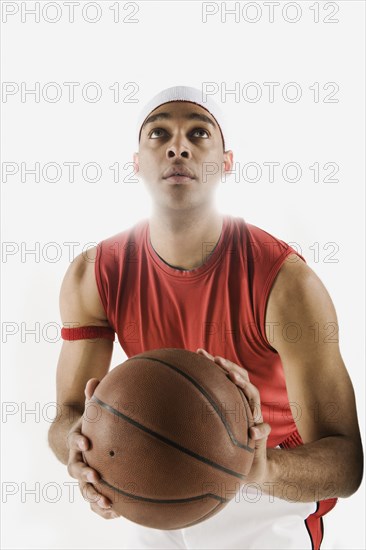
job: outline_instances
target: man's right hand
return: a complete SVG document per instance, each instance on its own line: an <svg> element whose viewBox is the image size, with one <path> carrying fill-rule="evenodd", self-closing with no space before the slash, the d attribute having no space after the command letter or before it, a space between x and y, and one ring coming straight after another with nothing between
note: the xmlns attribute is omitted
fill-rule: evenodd
<svg viewBox="0 0 366 550"><path fill-rule="evenodd" d="M81 434L81 430L83 417L80 417L79 421L75 424L69 432L67 438L67 443L69 450L69 456L67 468L69 475L79 481L79 487L84 499L90 502L91 509L105 519L114 519L120 516L113 510L111 501L106 497L97 492L92 483L97 483L100 478L98 472L87 465L83 462L82 452L88 449L90 440ZM91 378L87 383L85 389L85 407L92 396L100 381L95 378Z"/></svg>

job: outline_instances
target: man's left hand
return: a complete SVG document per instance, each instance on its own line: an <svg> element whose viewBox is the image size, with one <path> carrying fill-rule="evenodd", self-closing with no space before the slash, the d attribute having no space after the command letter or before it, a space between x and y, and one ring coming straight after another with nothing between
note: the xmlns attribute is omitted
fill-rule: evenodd
<svg viewBox="0 0 366 550"><path fill-rule="evenodd" d="M246 397L252 413L255 426L250 428L249 435L255 442L255 453L252 467L246 479L246 483L261 483L266 481L268 465L267 458L267 441L271 428L268 423L264 423L261 409L260 396L258 389L250 382L247 370L227 359L217 356L213 356L202 348L198 348L196 352L206 357L226 369L231 380L242 390Z"/></svg>

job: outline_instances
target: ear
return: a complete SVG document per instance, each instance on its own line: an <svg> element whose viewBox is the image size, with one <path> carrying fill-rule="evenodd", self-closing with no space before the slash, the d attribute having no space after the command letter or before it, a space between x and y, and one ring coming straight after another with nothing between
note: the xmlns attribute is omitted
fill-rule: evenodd
<svg viewBox="0 0 366 550"><path fill-rule="evenodd" d="M136 174L139 170L139 154L135 152L134 154L133 152L133 160L135 172Z"/></svg>
<svg viewBox="0 0 366 550"><path fill-rule="evenodd" d="M224 152L224 160L225 172L229 171L232 169L233 163L233 154L232 150L229 150Z"/></svg>

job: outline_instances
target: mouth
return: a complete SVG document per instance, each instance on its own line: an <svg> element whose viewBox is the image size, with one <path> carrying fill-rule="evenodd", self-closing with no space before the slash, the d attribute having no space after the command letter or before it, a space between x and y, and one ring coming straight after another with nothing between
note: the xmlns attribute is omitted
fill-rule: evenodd
<svg viewBox="0 0 366 550"><path fill-rule="evenodd" d="M183 166L176 166L170 168L167 172L163 178L170 183L189 183L195 179L193 174L187 167Z"/></svg>
<svg viewBox="0 0 366 550"><path fill-rule="evenodd" d="M190 183L195 179L189 176L182 175L176 174L178 175L174 175L164 178L167 182L172 183L179 183L183 184Z"/></svg>

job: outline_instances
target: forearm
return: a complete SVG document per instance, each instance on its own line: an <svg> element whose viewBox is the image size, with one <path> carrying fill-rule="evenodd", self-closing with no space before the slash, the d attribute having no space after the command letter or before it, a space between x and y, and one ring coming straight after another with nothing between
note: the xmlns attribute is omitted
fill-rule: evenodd
<svg viewBox="0 0 366 550"><path fill-rule="evenodd" d="M75 408L71 407L64 407L62 415L53 422L48 433L48 442L50 447L60 462L66 465L68 463L69 451L67 444L67 436L71 428L79 421L83 413Z"/></svg>
<svg viewBox="0 0 366 550"><path fill-rule="evenodd" d="M358 444L343 436L332 436L288 450L274 449L267 449L267 472L266 479L261 485L263 492L288 501L309 502L314 502L328 498L340 497L344 498L349 496L357 490L362 478L362 450Z"/></svg>

